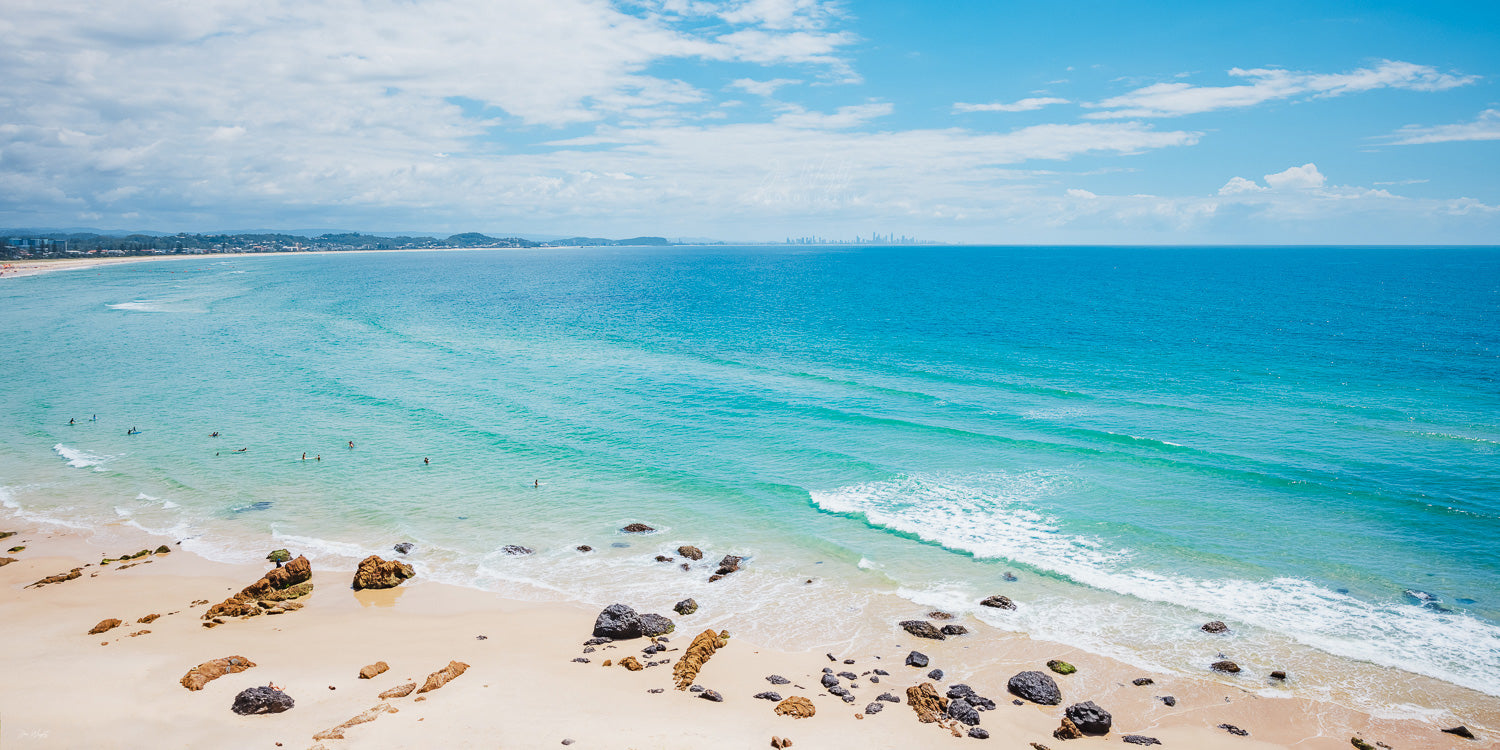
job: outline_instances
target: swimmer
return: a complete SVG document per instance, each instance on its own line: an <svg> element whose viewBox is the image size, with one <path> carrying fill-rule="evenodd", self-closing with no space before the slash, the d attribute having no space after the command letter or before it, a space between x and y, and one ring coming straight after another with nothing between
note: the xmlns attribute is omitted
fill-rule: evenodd
<svg viewBox="0 0 1500 750"><path fill-rule="evenodd" d="M75 425L75 420L72 418L70 418L69 424L71 425L69 426Z"/></svg>
<svg viewBox="0 0 1500 750"><path fill-rule="evenodd" d="M315 457L316 462L317 461L321 461L321 457L320 454Z"/></svg>
<svg viewBox="0 0 1500 750"><path fill-rule="evenodd" d="M306 460L306 456L305 452L303 452L301 458L302 462Z"/></svg>
<svg viewBox="0 0 1500 750"><path fill-rule="evenodd" d="M353 441L349 441L348 444L348 448L352 450L355 446Z"/></svg>
<svg viewBox="0 0 1500 750"><path fill-rule="evenodd" d="M239 449L233 452L246 452L248 449L245 447L243 447Z"/></svg>
<svg viewBox="0 0 1500 750"><path fill-rule="evenodd" d="M220 433L217 431L210 433L210 437L212 437L216 438L220 436Z"/></svg>
<svg viewBox="0 0 1500 750"><path fill-rule="evenodd" d="M424 465L430 465L430 459L425 457L424 458Z"/></svg>
<svg viewBox="0 0 1500 750"><path fill-rule="evenodd" d="M538 480L534 480L534 487L539 487L539 478Z"/></svg>

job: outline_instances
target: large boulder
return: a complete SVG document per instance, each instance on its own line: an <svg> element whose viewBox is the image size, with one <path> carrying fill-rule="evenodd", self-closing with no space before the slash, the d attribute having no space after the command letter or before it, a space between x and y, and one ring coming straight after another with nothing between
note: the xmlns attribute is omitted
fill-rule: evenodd
<svg viewBox="0 0 1500 750"><path fill-rule="evenodd" d="M594 637L605 637L613 639L628 639L641 637L642 633L641 617L635 610L627 605L617 603L607 606L597 617L593 632Z"/></svg>
<svg viewBox="0 0 1500 750"><path fill-rule="evenodd" d="M688 598L677 603L674 607L674 611L680 615L690 615L696 612L698 608L697 602L693 598Z"/></svg>
<svg viewBox="0 0 1500 750"><path fill-rule="evenodd" d="M1085 735L1102 735L1108 733L1112 725L1112 718L1109 713L1091 701L1087 701L1066 707L1065 716L1073 722Z"/></svg>
<svg viewBox="0 0 1500 750"><path fill-rule="evenodd" d="M413 567L403 562L395 560L387 561L375 555L371 555L359 563L352 585L355 590L393 588L416 575Z"/></svg>
<svg viewBox="0 0 1500 750"><path fill-rule="evenodd" d="M948 699L939 695L934 685L928 681L919 685L907 688L907 702L917 714L920 722L925 723L932 723L940 721L942 717L946 715L949 703Z"/></svg>
<svg viewBox="0 0 1500 750"><path fill-rule="evenodd" d="M699 548L689 545L684 545L677 548L677 554L682 557L696 561L703 559L703 553Z"/></svg>
<svg viewBox="0 0 1500 750"><path fill-rule="evenodd" d="M1229 632L1229 628L1223 621L1212 621L1202 625L1200 629L1205 632L1215 634L1221 634Z"/></svg>
<svg viewBox="0 0 1500 750"><path fill-rule="evenodd" d="M1007 685L1008 692L1022 699L1043 705L1056 705L1060 704L1062 696L1057 684L1051 676L1039 671L1024 671L1012 676Z"/></svg>
<svg viewBox="0 0 1500 750"><path fill-rule="evenodd" d="M980 602L982 606L1012 610L1016 609L1016 606L1010 598L1002 595L993 595Z"/></svg>
<svg viewBox="0 0 1500 750"><path fill-rule="evenodd" d="M645 637L655 637L673 632L675 626L672 620L659 614L647 613L639 616L641 635Z"/></svg>
<svg viewBox="0 0 1500 750"><path fill-rule="evenodd" d="M623 533L647 533L655 531L654 528L642 523L632 523L620 529Z"/></svg>
<svg viewBox="0 0 1500 750"><path fill-rule="evenodd" d="M1240 672L1241 668L1234 662L1226 659L1215 662L1211 665L1211 669L1215 671L1232 674Z"/></svg>
<svg viewBox="0 0 1500 750"><path fill-rule="evenodd" d="M234 699L231 709L235 714L244 715L275 713L281 713L294 707L294 700L283 691L267 686L249 688L240 692Z"/></svg>
<svg viewBox="0 0 1500 750"><path fill-rule="evenodd" d="M939 640L946 640L946 635L930 622L923 620L909 620L900 622L899 626L912 635L918 637Z"/></svg>

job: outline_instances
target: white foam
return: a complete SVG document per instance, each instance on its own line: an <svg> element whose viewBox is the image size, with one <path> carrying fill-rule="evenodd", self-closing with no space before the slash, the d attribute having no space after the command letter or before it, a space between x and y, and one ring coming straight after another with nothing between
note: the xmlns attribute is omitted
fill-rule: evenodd
<svg viewBox="0 0 1500 750"><path fill-rule="evenodd" d="M53 446L53 451L66 460L69 466L76 468L92 468L96 471L104 471L102 465L113 457L99 456L59 443Z"/></svg>
<svg viewBox="0 0 1500 750"><path fill-rule="evenodd" d="M1441 612L1400 602L1368 602L1290 577L1259 581L1166 575L1136 565L1131 550L1108 548L1097 539L1061 533L1057 523L1027 506L1028 502L1058 487L1066 480L1035 472L949 478L917 475L811 494L814 503L825 510L861 516L873 525L904 533L982 558L1006 559L1058 574L1089 587L1197 611L1177 614L1184 620L1205 615L1261 628L1327 653L1422 674L1493 695L1500 695L1500 628L1461 613ZM1045 619L1008 618L1007 627L1018 623L1034 635L1076 643L1085 635L1077 618L1054 617L1049 609ZM899 592L912 600L937 606L950 599L948 591L924 587ZM1119 616L1139 619L1149 615L1127 611ZM963 592L963 601L974 601L977 592Z"/></svg>

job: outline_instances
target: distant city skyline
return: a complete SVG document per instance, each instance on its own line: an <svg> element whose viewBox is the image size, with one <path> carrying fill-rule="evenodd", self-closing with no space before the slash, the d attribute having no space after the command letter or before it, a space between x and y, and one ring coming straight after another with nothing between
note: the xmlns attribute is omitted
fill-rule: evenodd
<svg viewBox="0 0 1500 750"><path fill-rule="evenodd" d="M470 231L623 237L653 235L764 242L869 236L872 225L933 242L1019 244L1496 244L1500 236L1500 4L1463 2L1273 2L1239 6L1178 2L1138 4L1085 0L1067 6L960 0L936 6L886 0L440 0L427 4L225 1L206 6L144 0L94 7L25 2L8 5L0 54L0 226L211 232L233 227L332 227L446 234Z"/></svg>

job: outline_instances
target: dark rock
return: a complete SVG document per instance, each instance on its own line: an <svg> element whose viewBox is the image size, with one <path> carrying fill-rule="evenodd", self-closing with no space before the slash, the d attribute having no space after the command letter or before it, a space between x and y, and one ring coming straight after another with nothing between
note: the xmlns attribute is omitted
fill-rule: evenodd
<svg viewBox="0 0 1500 750"><path fill-rule="evenodd" d="M983 711L988 711L995 710L997 706L993 700L976 695L972 695L965 699L977 709Z"/></svg>
<svg viewBox="0 0 1500 750"><path fill-rule="evenodd" d="M651 689L648 689L647 693L656 694L664 693L664 689L660 688L655 688Z"/></svg>
<svg viewBox="0 0 1500 750"><path fill-rule="evenodd" d="M1017 609L1015 603L1008 597L1001 595L992 595L981 602L981 606L1011 610Z"/></svg>
<svg viewBox="0 0 1500 750"><path fill-rule="evenodd" d="M594 646L606 644L612 642L613 638L607 637L594 637L584 642L583 646Z"/></svg>
<svg viewBox="0 0 1500 750"><path fill-rule="evenodd" d="M1040 671L1024 671L1015 675L1008 681L1007 689L1011 694L1031 702L1043 705L1059 705L1062 698L1060 690L1052 677Z"/></svg>
<svg viewBox="0 0 1500 750"><path fill-rule="evenodd" d="M1241 668L1234 662L1228 659L1215 662L1211 666L1212 670L1231 674L1240 672Z"/></svg>
<svg viewBox="0 0 1500 750"><path fill-rule="evenodd" d="M1476 739L1475 735L1464 724L1457 727L1439 730L1442 732L1455 735L1467 739Z"/></svg>
<svg viewBox="0 0 1500 750"><path fill-rule="evenodd" d="M1012 700L1012 704L1018 706L1024 706L1025 702L1016 698L1015 700Z"/></svg>
<svg viewBox="0 0 1500 750"><path fill-rule="evenodd" d="M876 700L894 703L899 703L901 702L900 698L887 692L877 696Z"/></svg>
<svg viewBox="0 0 1500 750"><path fill-rule="evenodd" d="M1230 632L1229 627L1221 621L1212 621L1202 625L1200 629L1205 632L1215 634L1222 634Z"/></svg>
<svg viewBox="0 0 1500 750"><path fill-rule="evenodd" d="M985 729L978 727L971 727L968 731L968 736L975 739L990 739L990 733Z"/></svg>
<svg viewBox="0 0 1500 750"><path fill-rule="evenodd" d="M1287 673L1282 670L1275 670L1270 673L1270 678L1278 680L1283 680L1283 681L1287 679Z"/></svg>
<svg viewBox="0 0 1500 750"><path fill-rule="evenodd" d="M1230 724L1221 724L1217 727L1223 729L1231 734L1238 736L1248 736L1250 733L1246 730Z"/></svg>
<svg viewBox="0 0 1500 750"><path fill-rule="evenodd" d="M505 554L513 556L521 556L533 554L534 550L520 545L505 545L502 550Z"/></svg>
<svg viewBox="0 0 1500 750"><path fill-rule="evenodd" d="M1358 737L1353 737L1350 741L1351 745L1358 750L1378 750L1375 746L1364 740Z"/></svg>
<svg viewBox="0 0 1500 750"><path fill-rule="evenodd" d="M944 676L944 672L940 669L933 669L927 674L928 678L933 680L938 681L942 680Z"/></svg>
<svg viewBox="0 0 1500 750"><path fill-rule="evenodd" d="M946 693L947 697L951 699L967 699L975 693L969 685L961 684L955 684L949 687Z"/></svg>
<svg viewBox="0 0 1500 750"><path fill-rule="evenodd" d="M597 617L593 633L597 637L605 637L613 639L627 639L639 637L643 634L641 619L634 609L626 605L617 603L606 607Z"/></svg>
<svg viewBox="0 0 1500 750"><path fill-rule="evenodd" d="M980 722L980 717L978 712L965 700L960 698L949 701L947 711L948 716L964 724L971 726L977 726Z"/></svg>
<svg viewBox="0 0 1500 750"><path fill-rule="evenodd" d="M1166 706L1170 707L1174 707L1177 703L1175 697L1169 695L1167 696L1161 696L1160 699Z"/></svg>
<svg viewBox="0 0 1500 750"><path fill-rule="evenodd" d="M883 704L876 702L871 702L865 707L864 712L867 715L876 714L883 710Z"/></svg>
<svg viewBox="0 0 1500 750"><path fill-rule="evenodd" d="M590 659L583 657L577 657L572 660L572 662L577 663L590 663Z"/></svg>
<svg viewBox="0 0 1500 750"><path fill-rule="evenodd" d="M845 691L840 697L845 703L849 704L853 704L856 700L855 696Z"/></svg>
<svg viewBox="0 0 1500 750"><path fill-rule="evenodd" d="M858 676L850 672L845 671L837 673L837 676L843 679L853 681L858 679Z"/></svg>
<svg viewBox="0 0 1500 750"><path fill-rule="evenodd" d="M701 686L695 684L690 686L689 691L695 693L701 693L706 689Z"/></svg>
<svg viewBox="0 0 1500 750"><path fill-rule="evenodd" d="M772 674L765 679L772 684L777 685L781 685L790 684L791 681L779 675Z"/></svg>
<svg viewBox="0 0 1500 750"><path fill-rule="evenodd" d="M393 549L397 552L404 555L409 554L414 549L415 545L409 542L403 542L395 545Z"/></svg>
<svg viewBox="0 0 1500 750"><path fill-rule="evenodd" d="M714 702L723 702L723 696L716 691L709 689L705 689L699 696L700 698Z"/></svg>
<svg viewBox="0 0 1500 750"><path fill-rule="evenodd" d="M888 676L889 674L888 672L882 669L877 669L872 670L874 674L882 676Z"/></svg>
<svg viewBox="0 0 1500 750"><path fill-rule="evenodd" d="M654 655L664 648L653 643L645 647L642 651L643 654L649 656Z"/></svg>
<svg viewBox="0 0 1500 750"><path fill-rule="evenodd" d="M240 692L234 699L231 709L235 714L244 715L275 713L281 713L294 707L294 700L282 691L266 686L247 688Z"/></svg>
<svg viewBox="0 0 1500 750"><path fill-rule="evenodd" d="M1112 718L1109 713L1091 701L1086 701L1068 707L1065 711L1065 716L1073 722L1084 734L1093 735L1102 735L1108 733L1112 725Z"/></svg>
<svg viewBox="0 0 1500 750"><path fill-rule="evenodd" d="M836 684L827 688L828 692L833 695L843 698L848 696L850 694L848 690L840 685Z"/></svg>
<svg viewBox="0 0 1500 750"><path fill-rule="evenodd" d="M908 655L905 661L905 665L921 668L926 668L929 664L929 659L926 655L916 651L911 651Z"/></svg>
<svg viewBox="0 0 1500 750"><path fill-rule="evenodd" d="M1057 674L1066 675L1072 674L1077 671L1075 666L1067 662L1059 660L1049 660L1047 663L1048 668Z"/></svg>
<svg viewBox="0 0 1500 750"><path fill-rule="evenodd" d="M852 659L846 659L842 662L847 665L852 665L856 663L856 660Z"/></svg>
<svg viewBox="0 0 1500 750"><path fill-rule="evenodd" d="M566 746L569 745L574 744L574 740L569 738L565 738L560 743Z"/></svg>
<svg viewBox="0 0 1500 750"><path fill-rule="evenodd" d="M968 629L964 626L956 624L949 624L942 626L941 631L944 635L958 636L968 634Z"/></svg>
<svg viewBox="0 0 1500 750"><path fill-rule="evenodd" d="M695 561L701 560L703 555L702 551L696 547L688 545L684 545L677 548L677 554L682 557Z"/></svg>
<svg viewBox="0 0 1500 750"><path fill-rule="evenodd" d="M623 533L646 533L654 531L656 530L652 527L641 523L632 523L620 529Z"/></svg>
<svg viewBox="0 0 1500 750"><path fill-rule="evenodd" d="M677 603L674 607L674 611L680 615L690 615L695 613L698 608L697 602L693 598L688 598Z"/></svg>
<svg viewBox="0 0 1500 750"><path fill-rule="evenodd" d="M1132 680L1132 684L1136 686L1144 686L1154 684L1154 680L1151 678L1144 677Z"/></svg>
<svg viewBox="0 0 1500 750"><path fill-rule="evenodd" d="M653 559L658 562L668 563L673 562L673 558L663 555L658 555Z"/></svg>
<svg viewBox="0 0 1500 750"><path fill-rule="evenodd" d="M1162 744L1158 739L1151 737L1136 735L1126 735L1122 737L1122 741L1126 743L1138 745L1158 745Z"/></svg>
<svg viewBox="0 0 1500 750"><path fill-rule="evenodd" d="M909 620L898 623L905 631L917 637L938 640L945 640L946 636L935 626L930 622L923 620Z"/></svg>
<svg viewBox="0 0 1500 750"><path fill-rule="evenodd" d="M876 683L877 685L880 681L880 678L877 676L871 675L869 679L871 683Z"/></svg>
<svg viewBox="0 0 1500 750"><path fill-rule="evenodd" d="M591 552L593 549L590 545L580 545L575 548L578 552Z"/></svg>
<svg viewBox="0 0 1500 750"><path fill-rule="evenodd" d="M837 657L830 653L826 653L825 655L830 662L836 662L838 661Z"/></svg>
<svg viewBox="0 0 1500 750"><path fill-rule="evenodd" d="M754 698L779 702L783 699L779 693L772 691L766 691L754 695Z"/></svg>
<svg viewBox="0 0 1500 750"><path fill-rule="evenodd" d="M934 620L945 621L954 619L954 615L945 611L935 610L927 614L927 617Z"/></svg>
<svg viewBox="0 0 1500 750"><path fill-rule="evenodd" d="M820 681L823 686L830 689L836 687L840 684L838 678L831 674L825 674L821 677Z"/></svg>
<svg viewBox="0 0 1500 750"><path fill-rule="evenodd" d="M640 634L646 637L654 637L673 632L675 628L675 624L670 619L658 614L648 613L639 616Z"/></svg>
<svg viewBox="0 0 1500 750"><path fill-rule="evenodd" d="M822 673L831 675L833 672L832 668L828 668L826 667L822 669Z"/></svg>

